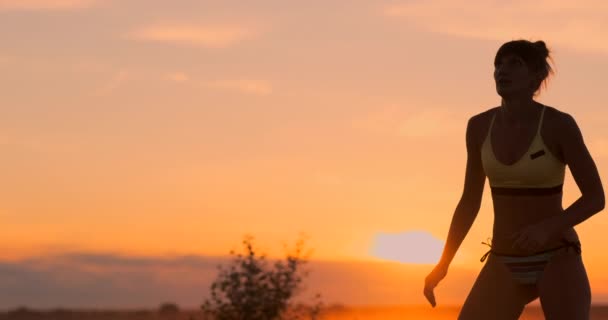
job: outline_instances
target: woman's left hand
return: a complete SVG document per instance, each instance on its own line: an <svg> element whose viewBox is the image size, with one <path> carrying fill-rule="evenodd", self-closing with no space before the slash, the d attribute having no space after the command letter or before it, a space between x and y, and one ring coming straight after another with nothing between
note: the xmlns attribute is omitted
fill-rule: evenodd
<svg viewBox="0 0 608 320"><path fill-rule="evenodd" d="M546 223L536 223L538 224L530 225L525 227L521 230L512 235L513 241L514 239L513 246L515 248L519 248L528 253L533 253L545 247L546 244L551 240L552 240L555 234L551 229Z"/></svg>

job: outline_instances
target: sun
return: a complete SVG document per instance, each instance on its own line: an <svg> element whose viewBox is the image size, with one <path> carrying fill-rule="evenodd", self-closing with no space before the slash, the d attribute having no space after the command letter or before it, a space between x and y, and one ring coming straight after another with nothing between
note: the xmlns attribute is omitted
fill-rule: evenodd
<svg viewBox="0 0 608 320"><path fill-rule="evenodd" d="M410 231L395 233L378 233L374 238L370 253L374 257L386 260L398 261L403 263L418 264L434 264L438 262L441 256L444 246L444 242L435 237L427 231L420 230L418 231Z"/></svg>

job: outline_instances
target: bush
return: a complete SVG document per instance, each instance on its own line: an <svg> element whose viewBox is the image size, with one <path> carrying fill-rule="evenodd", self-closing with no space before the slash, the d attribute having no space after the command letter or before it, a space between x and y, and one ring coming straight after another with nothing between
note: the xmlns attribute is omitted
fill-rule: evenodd
<svg viewBox="0 0 608 320"><path fill-rule="evenodd" d="M159 308L159 313L162 315L173 315L179 313L179 307L174 303L163 303Z"/></svg>
<svg viewBox="0 0 608 320"><path fill-rule="evenodd" d="M287 253L286 261L275 261L273 269L269 269L265 260L265 255L256 256L253 246L253 237L247 234L243 242L246 249L246 257L238 253L227 270L218 265L220 273L211 286L211 298L206 300L201 307L206 315L218 320L268 320L301 319L306 315L312 319L316 319L322 304L319 300L313 307L302 304L292 305L290 300L301 287L302 278L308 275L308 271L302 271L301 266L307 262L301 255L304 240L300 239L296 245L295 254ZM320 299L320 294L316 294L316 298ZM230 251L231 255L235 255L234 251Z"/></svg>

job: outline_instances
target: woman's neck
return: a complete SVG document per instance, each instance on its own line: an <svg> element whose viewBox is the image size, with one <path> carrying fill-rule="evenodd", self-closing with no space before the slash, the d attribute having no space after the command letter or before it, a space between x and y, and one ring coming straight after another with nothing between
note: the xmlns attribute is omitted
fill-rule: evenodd
<svg viewBox="0 0 608 320"><path fill-rule="evenodd" d="M530 97L523 98L503 98L501 104L501 115L506 122L511 124L525 122L529 121L535 117L534 115L537 113L536 107L540 105Z"/></svg>

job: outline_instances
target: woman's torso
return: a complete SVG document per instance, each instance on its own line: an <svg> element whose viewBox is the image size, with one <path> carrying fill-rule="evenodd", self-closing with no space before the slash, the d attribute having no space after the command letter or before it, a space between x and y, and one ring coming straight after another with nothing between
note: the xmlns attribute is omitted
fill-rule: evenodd
<svg viewBox="0 0 608 320"><path fill-rule="evenodd" d="M493 108L484 113L478 141L484 166L493 165L492 170L496 182L498 173L502 174L501 178L504 182L510 172L522 174L525 170L524 166L529 166L531 170L547 170L546 175L554 175L538 178L536 182L533 175L539 176L538 172L532 172L528 183L540 183L542 187L543 180L553 184L563 181L564 160L560 148L560 130L554 130L559 124L559 111L547 106L543 113L542 107L539 103L536 117L522 124L517 128L509 127L499 120L500 107ZM518 195L498 194L492 193L494 212L494 221L492 241L492 248L497 252L508 254L526 254L517 248L513 248L511 235L528 225L534 224L557 214L563 214L562 199L562 192L544 195ZM534 152L537 146L547 150L544 158L535 161L546 161L536 168L533 167L534 162L526 163L526 156ZM578 236L572 227L563 234L563 238L573 241L578 240ZM541 251L562 245L561 239L555 239L537 250ZM539 126L542 114L542 126Z"/></svg>

